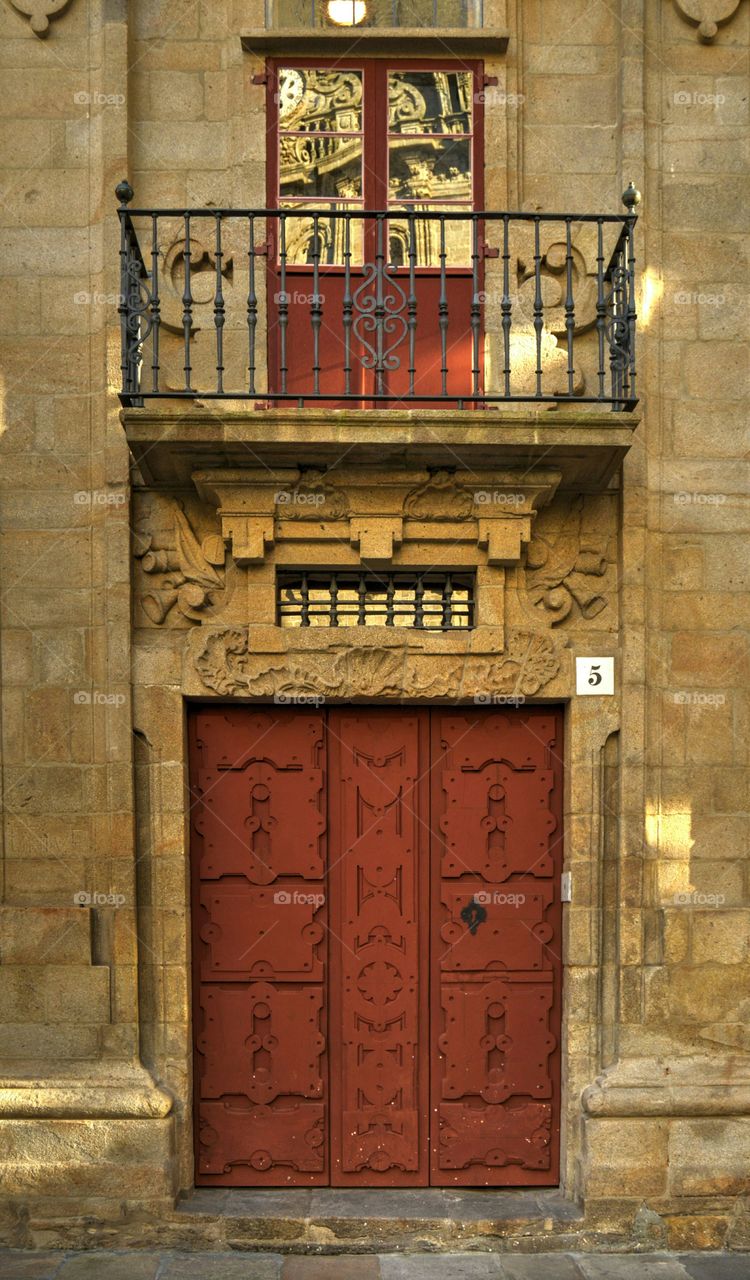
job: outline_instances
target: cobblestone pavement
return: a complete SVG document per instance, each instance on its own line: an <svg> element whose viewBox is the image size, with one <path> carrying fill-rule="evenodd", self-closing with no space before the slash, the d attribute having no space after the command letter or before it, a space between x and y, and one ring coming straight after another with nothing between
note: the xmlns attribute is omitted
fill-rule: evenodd
<svg viewBox="0 0 750 1280"><path fill-rule="evenodd" d="M0 1280L750 1280L750 1254L703 1253L699 1254L543 1254L519 1256L468 1253L416 1255L290 1257L268 1254L209 1253L203 1254L155 1253L138 1251L122 1252L49 1253L0 1250Z"/></svg>

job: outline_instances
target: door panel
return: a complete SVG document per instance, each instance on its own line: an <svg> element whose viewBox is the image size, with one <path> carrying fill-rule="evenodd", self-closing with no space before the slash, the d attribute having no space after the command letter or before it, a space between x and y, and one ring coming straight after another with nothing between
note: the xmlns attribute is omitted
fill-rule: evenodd
<svg viewBox="0 0 750 1280"><path fill-rule="evenodd" d="M324 726L322 714L282 709L214 707L191 716L190 728L196 1071L197 1184L260 1186L327 1184L328 1178L325 965L325 823Z"/></svg>
<svg viewBox="0 0 750 1280"><path fill-rule="evenodd" d="M432 1182L444 1185L511 1185L556 1184L558 1177L559 1055L558 1034L561 963L558 883L561 827L560 716L541 708L512 713L434 711L432 746L433 830L439 867L433 877L433 945Z"/></svg>
<svg viewBox="0 0 750 1280"><path fill-rule="evenodd" d="M334 1185L406 1186L427 1184L428 1048L428 922L419 908L428 896L428 721L426 712L363 708L330 712L329 735L332 787L330 820L331 964L331 1026L342 1028L331 1047L332 1181Z"/></svg>
<svg viewBox="0 0 750 1280"><path fill-rule="evenodd" d="M200 709L190 716L196 1144L196 1181L199 1185L266 1186L552 1185L558 1181L560 1094L561 911L558 892L562 829L561 714L541 707L515 711L349 707L327 711L226 706Z"/></svg>

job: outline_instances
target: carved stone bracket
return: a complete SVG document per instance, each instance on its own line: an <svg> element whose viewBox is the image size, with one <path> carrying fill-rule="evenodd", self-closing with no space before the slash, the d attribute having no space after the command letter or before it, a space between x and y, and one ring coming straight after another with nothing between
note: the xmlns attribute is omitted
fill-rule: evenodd
<svg viewBox="0 0 750 1280"><path fill-rule="evenodd" d="M135 534L134 553L143 573L153 577L153 587L140 595L140 603L147 618L156 625L162 625L174 609L191 622L201 622L204 616L203 611L216 604L225 587L224 572L225 551L222 538L217 534L208 534L199 541L180 504L170 501L160 520L151 513L150 517L139 522Z"/></svg>
<svg viewBox="0 0 750 1280"><path fill-rule="evenodd" d="M37 37L44 38L48 35L50 25L50 18L59 16L67 7L71 0L10 0L12 7L25 16L29 18L31 29Z"/></svg>
<svg viewBox="0 0 750 1280"><path fill-rule="evenodd" d="M224 538L238 564L258 564L278 542L309 540L305 522L315 522L314 538L323 553L327 542L332 552L339 552L345 540L355 549L362 563L377 567L391 564L399 550L410 542L476 546L490 565L518 564L523 544L529 543L536 510L550 501L560 480L559 471L484 471L480 478L473 472L400 473L342 469L328 474L279 467L273 471L256 469L203 471L192 476L202 500L216 506ZM345 533L340 524L347 519L350 525Z"/></svg>
<svg viewBox="0 0 750 1280"><path fill-rule="evenodd" d="M390 645L362 645L272 654L253 651L248 628L202 631L191 637L187 654L186 684L191 692L196 673L203 689L225 697L241 695L294 703L376 698L389 700L420 699L469 699L484 704L501 703L535 696L559 674L563 648L548 635L523 632L511 633L505 651L497 656L469 653L439 656L418 652L402 640Z"/></svg>
<svg viewBox="0 0 750 1280"><path fill-rule="evenodd" d="M718 26L728 21L735 13L739 6L740 0L675 0L676 6L678 10L686 20L698 25L698 39L706 44L713 41L718 33Z"/></svg>

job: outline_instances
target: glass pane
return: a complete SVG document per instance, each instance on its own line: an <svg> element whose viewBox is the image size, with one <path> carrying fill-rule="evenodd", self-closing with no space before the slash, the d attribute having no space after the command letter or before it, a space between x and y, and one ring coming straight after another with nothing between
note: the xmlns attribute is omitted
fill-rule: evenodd
<svg viewBox="0 0 750 1280"><path fill-rule="evenodd" d="M414 256L414 267L440 267L442 242L441 222L433 217L424 217L425 213L440 212L439 205L434 208L416 204L414 219L393 216L389 219L389 260L393 266L406 268L410 266L410 249ZM446 220L444 225L445 266L471 266L472 242L472 219L468 207L464 218ZM450 211L456 213L455 205Z"/></svg>
<svg viewBox="0 0 750 1280"><path fill-rule="evenodd" d="M363 221L357 217L329 216L322 214L317 220L317 265L345 265L347 246L350 254L350 266L361 264L363 259ZM316 260L315 223L313 217L304 213L305 204L293 206L295 212L287 214L284 219L286 258L287 266L298 265L314 265ZM279 252L281 248L281 230L278 231ZM349 224L348 241L347 245L347 220ZM285 203L283 207L288 209L292 207ZM332 210L336 205L329 205Z"/></svg>
<svg viewBox="0 0 750 1280"><path fill-rule="evenodd" d="M320 132L360 132L362 127L362 71L297 68L281 68L278 77L278 98L280 126L283 131Z"/></svg>
<svg viewBox="0 0 750 1280"><path fill-rule="evenodd" d="M425 71L398 72L389 73L389 128L391 132L406 134L466 134L471 132L472 114L473 76L469 72Z"/></svg>
<svg viewBox="0 0 750 1280"><path fill-rule="evenodd" d="M469 139L443 139L428 137L391 137L389 141L389 199L391 203L416 200L464 201L470 203L472 199L471 158L471 143Z"/></svg>
<svg viewBox="0 0 750 1280"><path fill-rule="evenodd" d="M296 196L311 200L328 197L362 199L362 138L356 137L282 135L280 142L280 198Z"/></svg>

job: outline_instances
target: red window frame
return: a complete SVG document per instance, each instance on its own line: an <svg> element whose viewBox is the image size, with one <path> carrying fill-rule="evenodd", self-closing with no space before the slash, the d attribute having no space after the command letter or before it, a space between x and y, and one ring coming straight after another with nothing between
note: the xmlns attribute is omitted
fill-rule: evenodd
<svg viewBox="0 0 750 1280"><path fill-rule="evenodd" d="M270 58L267 63L267 209L279 208L279 140L278 75L280 69L288 67L332 69L363 71L363 208L374 210L387 210L388 204L388 73L394 70L409 71L465 71L471 73L474 79L472 137L472 160L473 212L482 211L484 206L484 145L483 62L479 60L339 57L340 58ZM328 203L321 198L321 205Z"/></svg>

